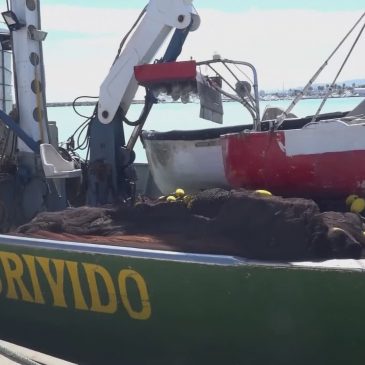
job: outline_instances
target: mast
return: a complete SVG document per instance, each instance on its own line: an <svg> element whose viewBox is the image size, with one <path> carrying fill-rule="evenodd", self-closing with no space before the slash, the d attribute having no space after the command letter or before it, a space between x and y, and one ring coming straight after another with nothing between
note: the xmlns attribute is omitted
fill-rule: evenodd
<svg viewBox="0 0 365 365"><path fill-rule="evenodd" d="M50 143L49 138L47 124L47 115L45 93L45 84L42 43L47 33L41 31L40 8L39 0L11 0L11 9L15 14L19 21L23 26L19 29L12 31L12 42L16 91L17 111L19 118L19 124L22 130L35 140L44 143ZM20 152L29 153L33 153L29 148L22 140L18 138L18 148Z"/></svg>

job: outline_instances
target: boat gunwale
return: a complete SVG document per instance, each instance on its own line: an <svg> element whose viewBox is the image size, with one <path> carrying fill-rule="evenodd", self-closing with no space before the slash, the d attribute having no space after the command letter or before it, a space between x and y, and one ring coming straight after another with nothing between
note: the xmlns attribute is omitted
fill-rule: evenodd
<svg viewBox="0 0 365 365"><path fill-rule="evenodd" d="M163 250L139 248L92 243L65 241L26 237L22 237L0 234L0 247L3 245L55 251L63 251L90 254L96 254L126 257L136 259L142 259L194 264L222 266L229 267L258 267L270 269L298 269L308 271L330 271L353 272L365 272L365 259L333 259L321 261L298 261L289 262L269 261L250 259L242 257L228 255L191 253Z"/></svg>
<svg viewBox="0 0 365 365"><path fill-rule="evenodd" d="M253 125L251 123L246 125L242 125L228 126L216 128L211 128L192 130L174 130L163 132L152 130L146 130L142 131L141 137L143 141L190 141L203 140L218 139L222 135L230 133L238 133L243 131L247 129L252 129Z"/></svg>

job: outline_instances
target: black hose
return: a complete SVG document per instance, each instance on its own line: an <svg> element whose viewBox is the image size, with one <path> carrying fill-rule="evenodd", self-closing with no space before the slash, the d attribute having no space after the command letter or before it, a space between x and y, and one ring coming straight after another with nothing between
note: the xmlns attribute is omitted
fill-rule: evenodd
<svg viewBox="0 0 365 365"><path fill-rule="evenodd" d="M151 109L153 105L157 103L157 98L154 97L152 93L149 89L146 89L146 93L144 106L141 113L139 117L136 121L131 121L123 114L122 120L129 126L136 127L145 122Z"/></svg>

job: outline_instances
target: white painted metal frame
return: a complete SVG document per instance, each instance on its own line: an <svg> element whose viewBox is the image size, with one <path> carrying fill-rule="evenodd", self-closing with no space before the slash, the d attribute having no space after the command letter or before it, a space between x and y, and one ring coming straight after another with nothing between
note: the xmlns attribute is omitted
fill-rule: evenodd
<svg viewBox="0 0 365 365"><path fill-rule="evenodd" d="M34 0L35 7L30 6L25 0L11 0L11 10L14 12L21 23L25 24L25 27L12 32L14 65L14 71L16 79L17 91L17 106L18 110L20 127L32 138L36 141L40 141L45 143L49 143L49 138L47 130L47 115L44 90L45 88L45 82L43 68L42 48L41 41L31 39L32 29L40 30L40 19L39 0ZM21 152L32 152L25 144L22 140L18 139L18 147ZM37 110L38 106L41 109ZM41 123L39 125L39 118Z"/></svg>
<svg viewBox="0 0 365 365"><path fill-rule="evenodd" d="M191 30L198 29L200 22L200 18L195 12L192 4L192 0L150 0L145 14L143 18L129 41L120 55L111 68L109 73L103 82L100 88L98 115L100 122L107 124L112 121L119 106L121 106L125 114L127 112L137 91L138 85L134 75L134 66L148 63L150 62L173 28L183 29L189 26L193 19L193 23Z"/></svg>

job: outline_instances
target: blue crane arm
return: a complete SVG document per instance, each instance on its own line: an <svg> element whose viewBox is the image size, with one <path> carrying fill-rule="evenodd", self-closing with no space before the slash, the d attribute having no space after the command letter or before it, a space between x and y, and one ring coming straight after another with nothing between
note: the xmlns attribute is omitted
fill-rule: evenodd
<svg viewBox="0 0 365 365"><path fill-rule="evenodd" d="M38 154L40 150L39 143L38 143L31 138L27 133L25 133L23 129L21 129L19 125L7 114L4 111L0 110L0 120L4 122L16 135L18 137L30 148L33 152Z"/></svg>

